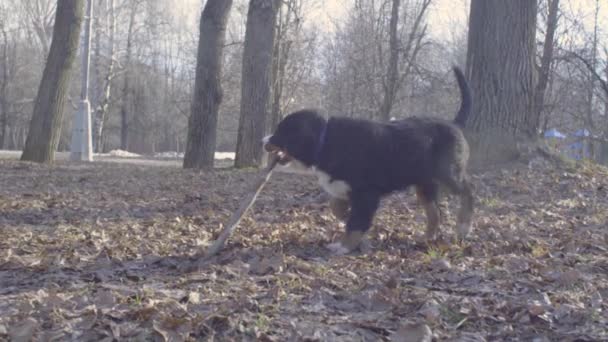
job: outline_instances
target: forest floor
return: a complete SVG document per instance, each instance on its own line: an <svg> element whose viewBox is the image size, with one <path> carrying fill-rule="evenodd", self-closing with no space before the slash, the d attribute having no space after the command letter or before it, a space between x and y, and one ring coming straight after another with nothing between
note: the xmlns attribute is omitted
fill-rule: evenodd
<svg viewBox="0 0 608 342"><path fill-rule="evenodd" d="M608 170L588 164L558 168L544 163L516 164L472 174L477 200L473 234L467 242L426 245L418 239L424 230L425 218L410 191L386 198L369 235L370 249L347 256L332 256L325 246L343 231L330 213L313 178L276 172L223 251L204 264L192 257L207 247L257 177L257 172L222 169L208 173L133 163L68 163L60 160L53 167L0 159L0 341L59 340L97 341L128 340L394 341L607 341L608 337ZM442 227L446 241L453 238L455 204L451 201L443 208L447 216Z"/></svg>

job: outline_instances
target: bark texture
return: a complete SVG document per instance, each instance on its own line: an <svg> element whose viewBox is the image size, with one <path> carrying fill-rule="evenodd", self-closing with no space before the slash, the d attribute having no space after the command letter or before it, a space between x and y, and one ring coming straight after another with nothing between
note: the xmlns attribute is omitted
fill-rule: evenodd
<svg viewBox="0 0 608 342"><path fill-rule="evenodd" d="M29 130L21 160L43 163L49 163L53 161L55 152L58 146L65 101L67 97L74 61L77 54L80 34L84 13L84 0L58 0L53 36L46 64L35 102L33 113L30 123Z"/></svg>
<svg viewBox="0 0 608 342"><path fill-rule="evenodd" d="M188 126L188 135L183 167L190 168L209 169L213 168L216 145L219 107L222 101L221 79L223 64L223 55L228 17L233 0L208 0L201 15L195 86Z"/></svg>
<svg viewBox="0 0 608 342"><path fill-rule="evenodd" d="M12 77L12 71L9 65L10 64L9 57L9 47L8 34L5 27L0 23L1 34L2 38L2 50L0 64L1 69L0 72L2 76L0 80L0 149L4 149L7 134L8 120L8 112L9 108L8 101L8 90L9 82Z"/></svg>
<svg viewBox="0 0 608 342"><path fill-rule="evenodd" d="M557 28L559 5L559 0L549 0L549 8L545 38L543 45L543 52L539 69L538 78L538 82L536 86L535 93L534 109L533 113L536 127L540 127L541 119L544 107L546 90L549 83L549 78L551 67L553 60L553 56L555 41L555 33Z"/></svg>
<svg viewBox="0 0 608 342"><path fill-rule="evenodd" d="M102 82L101 91L96 98L96 105L93 113L94 117L93 140L95 152L99 153L103 152L104 144L104 127L109 109L112 92L111 88L115 74L116 56L115 42L116 24L116 17L114 0L108 0L107 7L109 13L108 18L109 40L107 53L109 57L108 65ZM98 77L102 74L100 67L100 60L99 45L97 46L98 52L96 53L97 59L96 67ZM101 36L97 33L97 37Z"/></svg>
<svg viewBox="0 0 608 342"><path fill-rule="evenodd" d="M261 141L263 137L270 108L270 101L273 45L275 32L275 22L280 2L276 0L250 0L247 19L243 57L241 99L240 115L235 162L235 167L253 167L261 165L263 153Z"/></svg>
<svg viewBox="0 0 608 342"><path fill-rule="evenodd" d="M391 14L389 26L389 44L390 52L386 77L387 78L383 84L384 94L379 113L380 120L389 121L391 111L397 91L397 87L399 76L398 72L399 54L399 43L397 27L399 20L399 14L400 0L392 0Z"/></svg>
<svg viewBox="0 0 608 342"><path fill-rule="evenodd" d="M533 114L534 92L536 83L534 71L536 18L537 12L537 2L528 0L472 0L469 24L467 64L467 72L474 99L471 113L466 124L467 135L472 148L472 157L475 162L494 162L514 159L519 156L518 144L527 142L537 136L537 121Z"/></svg>
<svg viewBox="0 0 608 342"><path fill-rule="evenodd" d="M131 5L131 9L128 29L127 34L126 54L124 66L125 70L123 83L122 96L122 103L120 112L121 114L121 137L120 141L121 149L126 151L129 147L129 139L128 135L129 131L129 114L132 96L130 84L130 73L129 68L131 63L133 44L133 39L135 24L135 19L138 9L138 3L134 1Z"/></svg>

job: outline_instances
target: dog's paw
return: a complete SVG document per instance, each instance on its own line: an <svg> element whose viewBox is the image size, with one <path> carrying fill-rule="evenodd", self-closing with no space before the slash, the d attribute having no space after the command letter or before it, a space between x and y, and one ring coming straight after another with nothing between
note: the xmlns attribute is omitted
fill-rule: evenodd
<svg viewBox="0 0 608 342"><path fill-rule="evenodd" d="M326 248L330 250L333 255L344 255L349 253L351 251L340 242L334 242L336 243L331 243L327 245L326 244Z"/></svg>

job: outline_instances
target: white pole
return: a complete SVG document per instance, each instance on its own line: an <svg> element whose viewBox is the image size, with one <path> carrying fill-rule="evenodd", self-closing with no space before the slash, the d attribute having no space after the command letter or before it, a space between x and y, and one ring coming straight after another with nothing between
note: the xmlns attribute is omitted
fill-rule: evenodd
<svg viewBox="0 0 608 342"><path fill-rule="evenodd" d="M91 113L90 104L88 99L89 77L90 54L91 32L93 9L93 0L87 0L87 5L85 19L82 59L82 74L81 97L78 110L75 112L72 127L71 151L70 160L75 161L93 161L91 126Z"/></svg>

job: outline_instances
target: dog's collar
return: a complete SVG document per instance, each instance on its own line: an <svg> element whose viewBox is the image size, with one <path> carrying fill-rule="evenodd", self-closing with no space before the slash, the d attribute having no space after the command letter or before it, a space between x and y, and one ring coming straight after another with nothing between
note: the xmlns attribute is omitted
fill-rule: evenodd
<svg viewBox="0 0 608 342"><path fill-rule="evenodd" d="M328 121L323 124L323 125L316 147L314 157L314 164L316 164L319 162L319 158L323 147L325 143Z"/></svg>

